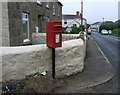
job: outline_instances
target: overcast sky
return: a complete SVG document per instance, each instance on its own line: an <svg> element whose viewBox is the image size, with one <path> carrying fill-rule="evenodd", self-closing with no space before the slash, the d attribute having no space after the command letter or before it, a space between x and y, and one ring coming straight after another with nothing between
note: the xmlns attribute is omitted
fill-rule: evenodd
<svg viewBox="0 0 120 95"><path fill-rule="evenodd" d="M114 21L118 20L118 1L120 1L120 0L83 0L84 2L84 18L86 18L88 23L90 24L98 21L102 21L102 17L103 19L104 17L105 21ZM76 14L76 11L80 11L81 10L80 8L81 0L59 0L63 5L63 14Z"/></svg>

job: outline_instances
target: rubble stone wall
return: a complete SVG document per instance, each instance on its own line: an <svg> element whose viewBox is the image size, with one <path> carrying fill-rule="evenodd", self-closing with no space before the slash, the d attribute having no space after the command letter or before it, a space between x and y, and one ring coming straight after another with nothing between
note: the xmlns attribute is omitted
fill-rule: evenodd
<svg viewBox="0 0 120 95"><path fill-rule="evenodd" d="M0 64L2 64L2 79L3 81L13 79L22 79L27 75L33 74L34 73L39 72L41 73L45 71L50 72L51 72L52 68L52 52L51 48L46 47L46 45L44 44L40 45L25 46L15 47L4 47L0 48L2 52L2 55L0 55L2 57L2 61L0 61ZM82 71L84 67L84 63L85 53L86 50L84 41L81 39L76 39L74 40L64 41L62 47L56 49L56 77L60 77L69 76L69 75L77 73Z"/></svg>
<svg viewBox="0 0 120 95"><path fill-rule="evenodd" d="M33 44L35 41L39 41L43 42L46 41L46 33L33 33L32 36L32 40ZM80 38L79 34L62 34L62 41L66 41L74 39L76 39Z"/></svg>

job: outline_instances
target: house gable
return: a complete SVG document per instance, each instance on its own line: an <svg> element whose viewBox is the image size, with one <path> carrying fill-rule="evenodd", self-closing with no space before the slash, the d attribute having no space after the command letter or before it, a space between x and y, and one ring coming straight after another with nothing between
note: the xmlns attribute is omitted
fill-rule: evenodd
<svg viewBox="0 0 120 95"><path fill-rule="evenodd" d="M76 27L79 27L81 24L81 17L79 12L77 10L76 15L67 14L63 14L62 17L62 23L63 21L62 26L65 27L71 27L76 24ZM86 25L86 20L87 19L83 18L83 25Z"/></svg>
<svg viewBox="0 0 120 95"><path fill-rule="evenodd" d="M80 24L80 19L75 19L67 25L67 27L71 27L75 25L77 26L75 27L79 27L81 23Z"/></svg>

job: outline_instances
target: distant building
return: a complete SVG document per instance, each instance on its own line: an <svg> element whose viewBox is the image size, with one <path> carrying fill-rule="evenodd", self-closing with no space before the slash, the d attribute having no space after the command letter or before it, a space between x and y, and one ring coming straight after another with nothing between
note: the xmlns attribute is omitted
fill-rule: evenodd
<svg viewBox="0 0 120 95"><path fill-rule="evenodd" d="M25 1L27 2L3 2L2 5L3 10L2 13L2 46L19 46L25 44L23 43L28 43L32 41L32 33L42 33L46 32L46 23L49 21L62 21L62 6L63 6L60 1L54 2L39 2L42 0L36 0L36 2L31 2L27 0Z"/></svg>
<svg viewBox="0 0 120 95"><path fill-rule="evenodd" d="M118 19L120 19L120 0L118 3Z"/></svg>
<svg viewBox="0 0 120 95"><path fill-rule="evenodd" d="M77 10L76 15L66 14L68 15L64 14L62 16L62 26L65 27L74 27L72 26L77 27L79 27L81 24L81 17L79 12ZM87 19L83 18L83 25L86 25L86 20Z"/></svg>
<svg viewBox="0 0 120 95"><path fill-rule="evenodd" d="M91 27L93 31L99 31L99 27L104 24L114 24L114 22L112 21L106 21L104 22L96 22L92 24L91 24L90 28Z"/></svg>
<svg viewBox="0 0 120 95"><path fill-rule="evenodd" d="M105 21L105 22L101 24L114 24L114 22L112 21Z"/></svg>
<svg viewBox="0 0 120 95"><path fill-rule="evenodd" d="M91 27L93 31L99 31L99 28L102 23L103 22L96 22L92 24L91 24L90 28Z"/></svg>
<svg viewBox="0 0 120 95"><path fill-rule="evenodd" d="M120 19L116 21L115 24L120 24Z"/></svg>

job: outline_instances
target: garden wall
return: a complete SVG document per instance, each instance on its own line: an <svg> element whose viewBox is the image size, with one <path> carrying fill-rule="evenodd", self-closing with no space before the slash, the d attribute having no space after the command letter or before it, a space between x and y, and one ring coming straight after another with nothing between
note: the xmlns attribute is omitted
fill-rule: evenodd
<svg viewBox="0 0 120 95"><path fill-rule="evenodd" d="M2 64L2 80L4 81L12 79L22 79L27 75L29 75L37 72L41 73L45 71L50 72L51 74L52 66L52 53L51 48L46 47L46 44L42 44L42 45L23 46L17 47L4 47L0 48L2 52L2 55L0 55L2 57L2 61L0 61L0 64ZM56 77L60 77L69 76L69 75L77 73L82 71L84 67L84 60L85 56L86 46L83 40L79 38L79 39L70 40L68 41L64 41L62 47L56 49Z"/></svg>

